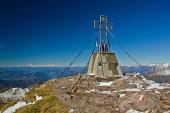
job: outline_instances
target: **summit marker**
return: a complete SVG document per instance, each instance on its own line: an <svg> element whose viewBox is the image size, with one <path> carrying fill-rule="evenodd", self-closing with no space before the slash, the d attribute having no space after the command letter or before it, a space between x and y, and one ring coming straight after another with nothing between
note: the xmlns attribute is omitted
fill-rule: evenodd
<svg viewBox="0 0 170 113"><path fill-rule="evenodd" d="M90 59L90 62L89 62L87 75L95 76L100 77L108 77L121 76L122 74L121 70L117 59L115 53L112 53L110 49L110 46L108 38L108 33L111 29L112 31L112 23L107 20L107 16L101 15L100 16L100 20L98 21L94 21L94 28L97 29L100 34L100 35L97 42L97 52L93 53Z"/></svg>

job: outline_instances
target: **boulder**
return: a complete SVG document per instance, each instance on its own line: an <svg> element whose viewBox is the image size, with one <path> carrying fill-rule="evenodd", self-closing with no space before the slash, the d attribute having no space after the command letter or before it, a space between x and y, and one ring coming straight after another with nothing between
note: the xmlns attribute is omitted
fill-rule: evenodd
<svg viewBox="0 0 170 113"><path fill-rule="evenodd" d="M121 103L120 101L119 107L121 112L124 112L132 108L135 110L145 112L143 111L152 110L159 110L160 108L160 100L158 95L154 93L150 92L138 92L140 93L135 93L131 95L126 96L122 101Z"/></svg>

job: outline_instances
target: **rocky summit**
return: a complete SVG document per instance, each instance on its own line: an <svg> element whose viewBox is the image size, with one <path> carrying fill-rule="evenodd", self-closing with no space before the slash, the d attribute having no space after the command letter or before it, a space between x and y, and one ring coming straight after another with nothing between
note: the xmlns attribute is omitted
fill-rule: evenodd
<svg viewBox="0 0 170 113"><path fill-rule="evenodd" d="M157 113L170 112L170 84L160 84L146 79L142 76L138 75L134 75L124 76L120 78L104 78L92 77L84 75L83 75L82 79L77 82L77 84L72 91L73 92L68 93L78 79L79 79L80 75L78 76L60 79L56 79L55 81L54 90L59 99L63 101L70 110L70 113L126 113L139 112L153 113Z"/></svg>
<svg viewBox="0 0 170 113"><path fill-rule="evenodd" d="M32 112L39 113L98 113L170 113L170 84L166 83L162 83L162 84L154 82L155 81L148 80L141 75L130 75L119 77L121 76L107 77L97 77L84 75L78 74L80 75L75 76L56 79L51 80L43 84L36 86L30 90L23 96L13 102L5 105L5 107L1 107L0 111L3 113L11 112L20 113L28 113Z"/></svg>

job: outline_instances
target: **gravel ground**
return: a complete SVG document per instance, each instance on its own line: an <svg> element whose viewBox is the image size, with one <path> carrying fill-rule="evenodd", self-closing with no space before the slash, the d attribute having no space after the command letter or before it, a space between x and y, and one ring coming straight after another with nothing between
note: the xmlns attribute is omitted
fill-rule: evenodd
<svg viewBox="0 0 170 113"><path fill-rule="evenodd" d="M82 77L77 83L76 87L73 89L71 93L69 93L69 92L73 85L74 85L81 75L77 75L77 76L55 79L54 90L56 94L57 97L65 103L70 110L70 113L125 113L131 111L154 113L162 113L170 110L170 85L168 84L158 84L153 81L146 80L144 77L137 75L131 75L120 78L100 78L92 77L84 75Z"/></svg>

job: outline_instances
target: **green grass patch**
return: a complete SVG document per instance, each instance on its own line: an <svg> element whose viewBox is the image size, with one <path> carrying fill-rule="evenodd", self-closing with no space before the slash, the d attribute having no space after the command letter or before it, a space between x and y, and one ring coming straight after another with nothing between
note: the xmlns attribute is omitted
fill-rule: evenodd
<svg viewBox="0 0 170 113"><path fill-rule="evenodd" d="M49 96L45 98L38 102L36 102L36 104L29 105L16 110L16 112L14 113L68 113L66 106L59 100L54 96Z"/></svg>
<svg viewBox="0 0 170 113"><path fill-rule="evenodd" d="M33 89L24 95L26 96L18 100L20 101L24 101L28 103L29 102L34 102L36 103L34 104L28 105L20 108L15 111L15 113L68 113L68 110L66 106L56 97L54 92L53 91L53 82L51 81L49 81ZM1 110L0 111L2 111L6 109L11 106L15 105L18 102L16 101L13 102L8 104ZM35 95L42 96L43 98L44 99L35 102L36 97Z"/></svg>

